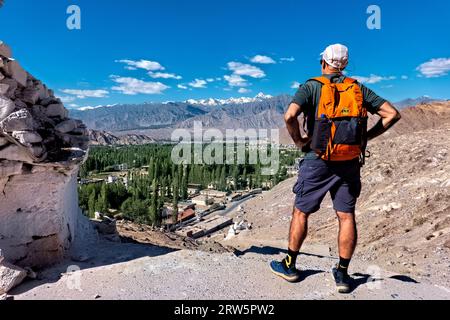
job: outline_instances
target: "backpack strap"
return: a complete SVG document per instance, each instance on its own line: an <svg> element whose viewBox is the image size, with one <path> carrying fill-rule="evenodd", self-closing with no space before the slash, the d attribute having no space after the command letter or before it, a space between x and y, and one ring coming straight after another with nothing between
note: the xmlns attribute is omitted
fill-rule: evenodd
<svg viewBox="0 0 450 320"><path fill-rule="evenodd" d="M324 85L327 84L331 84L331 80L326 77L322 76L320 77L316 77L309 80L310 81L316 81ZM343 81L342 83L349 84L353 84L358 82L357 80L349 77L346 77Z"/></svg>
<svg viewBox="0 0 450 320"><path fill-rule="evenodd" d="M321 83L322 85L331 84L331 81L326 77L322 76L320 77L316 77L309 80L310 81L315 81Z"/></svg>
<svg viewBox="0 0 450 320"><path fill-rule="evenodd" d="M348 84L352 84L357 83L357 80L352 78L346 77L343 82L343 83Z"/></svg>

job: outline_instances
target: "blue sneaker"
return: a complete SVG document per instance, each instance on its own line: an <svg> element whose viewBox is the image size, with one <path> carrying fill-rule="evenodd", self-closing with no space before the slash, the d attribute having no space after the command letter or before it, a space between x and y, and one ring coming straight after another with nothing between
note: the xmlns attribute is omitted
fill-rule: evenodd
<svg viewBox="0 0 450 320"><path fill-rule="evenodd" d="M272 273L288 281L289 282L298 282L300 278L299 272L295 267L287 268L283 260L282 262L274 261L271 262L270 266Z"/></svg>
<svg viewBox="0 0 450 320"><path fill-rule="evenodd" d="M351 292L351 284L352 280L350 276L347 274L340 271L339 271L337 267L336 267L332 269L332 271L333 277L336 283L336 286L337 292L343 294L347 294Z"/></svg>

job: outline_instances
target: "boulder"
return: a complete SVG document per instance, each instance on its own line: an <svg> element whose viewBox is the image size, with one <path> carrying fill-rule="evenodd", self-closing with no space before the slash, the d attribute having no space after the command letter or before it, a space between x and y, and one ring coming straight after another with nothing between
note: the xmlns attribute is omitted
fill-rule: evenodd
<svg viewBox="0 0 450 320"><path fill-rule="evenodd" d="M22 131L33 131L35 128L35 124L32 116L27 109L21 109L10 114L0 122L0 129L5 132Z"/></svg>
<svg viewBox="0 0 450 320"><path fill-rule="evenodd" d="M37 86L36 86L39 97L39 101L40 99L41 101L47 99L49 96L48 91L46 87L46 86L39 82Z"/></svg>
<svg viewBox="0 0 450 320"><path fill-rule="evenodd" d="M101 221L96 220L92 220L94 227L98 232L99 234L106 235L117 234L117 229L116 222L114 221L105 220Z"/></svg>
<svg viewBox="0 0 450 320"><path fill-rule="evenodd" d="M27 109L27 104L24 102L18 99L17 98L14 102L16 107L16 109Z"/></svg>
<svg viewBox="0 0 450 320"><path fill-rule="evenodd" d="M72 131L71 130L71 134L77 135L88 136L89 134L88 129L84 127L78 127Z"/></svg>
<svg viewBox="0 0 450 320"><path fill-rule="evenodd" d="M56 103L48 105L45 109L45 114L49 117L59 117L63 119L67 118L68 114L68 111L65 109L63 104ZM45 105L44 103L43 101L43 105Z"/></svg>
<svg viewBox="0 0 450 320"><path fill-rule="evenodd" d="M49 97L42 99L42 102L41 100L40 105L44 106L48 106L52 104L60 104L60 102L54 97L49 96ZM47 94L49 94L48 91Z"/></svg>
<svg viewBox="0 0 450 320"><path fill-rule="evenodd" d="M12 289L21 283L27 277L27 272L23 269L9 263L3 261L0 265L0 295L7 293Z"/></svg>
<svg viewBox="0 0 450 320"><path fill-rule="evenodd" d="M42 137L36 132L30 131L13 131L12 136L18 140L21 143L25 145L39 143L43 141Z"/></svg>
<svg viewBox="0 0 450 320"><path fill-rule="evenodd" d="M0 56L2 56L6 58L12 58L12 52L9 46L8 46L2 41L0 41Z"/></svg>
<svg viewBox="0 0 450 320"><path fill-rule="evenodd" d="M11 59L6 65L4 69L5 69L7 75L9 76L23 87L26 87L28 75L26 71L21 67L17 61L12 61Z"/></svg>
<svg viewBox="0 0 450 320"><path fill-rule="evenodd" d="M18 161L4 161L0 160L0 178L9 177L9 176L21 174L22 172L23 163Z"/></svg>
<svg viewBox="0 0 450 320"><path fill-rule="evenodd" d="M59 132L62 133L67 133L72 131L77 128L77 123L75 120L71 119L64 121L57 125L55 129Z"/></svg>
<svg viewBox="0 0 450 320"><path fill-rule="evenodd" d="M60 135L64 142L67 144L77 148L85 149L88 147L89 141L90 141L88 136L82 135L72 135L73 131L72 130L71 134L62 134ZM74 129L77 130L79 129Z"/></svg>
<svg viewBox="0 0 450 320"><path fill-rule="evenodd" d="M20 148L16 145L12 144L0 150L0 160L22 161L22 162L29 163L33 163L34 159Z"/></svg>
<svg viewBox="0 0 450 320"><path fill-rule="evenodd" d="M29 150L34 156L38 158L44 155L45 151L45 148L41 145L43 144L35 144L30 146Z"/></svg>
<svg viewBox="0 0 450 320"><path fill-rule="evenodd" d="M36 88L32 87L27 87L23 92L20 98L23 102L33 105L36 104L39 99L40 93L39 95L39 91Z"/></svg>
<svg viewBox="0 0 450 320"><path fill-rule="evenodd" d="M18 86L17 82L10 78L4 78L0 80L1 85L2 84L5 84L9 86L8 90L7 91L4 95L5 97L10 98L15 98L15 92Z"/></svg>
<svg viewBox="0 0 450 320"><path fill-rule="evenodd" d="M56 118L51 118L46 115L45 111L45 107L44 107L40 105L34 105L30 110L35 121L41 124L45 124L48 126L52 127L52 128L56 126L57 122Z"/></svg>
<svg viewBox="0 0 450 320"><path fill-rule="evenodd" d="M6 95L8 91L10 86L9 85L4 83L0 83L0 96L2 96Z"/></svg>
<svg viewBox="0 0 450 320"><path fill-rule="evenodd" d="M10 143L9 142L6 138L5 138L1 136L0 137L0 147L2 147Z"/></svg>
<svg viewBox="0 0 450 320"><path fill-rule="evenodd" d="M5 97L0 96L0 121L4 120L6 118L13 112L16 107L13 101Z"/></svg>

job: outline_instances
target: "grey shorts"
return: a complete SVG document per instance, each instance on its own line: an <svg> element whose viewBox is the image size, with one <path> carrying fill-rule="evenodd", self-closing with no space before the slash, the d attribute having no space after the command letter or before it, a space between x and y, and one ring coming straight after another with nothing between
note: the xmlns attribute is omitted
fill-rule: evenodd
<svg viewBox="0 0 450 320"><path fill-rule="evenodd" d="M334 209L341 212L354 214L357 200L361 192L361 182L360 173L361 167L358 159L350 161L340 162L330 162L319 159L308 159L301 163L299 175L297 182L292 190L296 194L295 205L296 208L306 214L311 214L318 211L323 200L327 193L330 192L333 201Z"/></svg>

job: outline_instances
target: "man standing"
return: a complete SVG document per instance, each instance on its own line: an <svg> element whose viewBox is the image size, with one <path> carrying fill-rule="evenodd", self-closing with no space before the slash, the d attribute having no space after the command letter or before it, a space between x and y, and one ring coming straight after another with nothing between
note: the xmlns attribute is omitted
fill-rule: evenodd
<svg viewBox="0 0 450 320"><path fill-rule="evenodd" d="M307 154L301 165L298 181L293 188L296 197L290 229L288 255L280 262L274 261L270 264L272 272L290 282L297 282L300 278L299 272L296 268L296 260L302 245L307 235L308 217L319 210L325 195L330 192L339 222L339 238L338 242L340 259L338 265L332 270L338 292L347 293L351 291L350 285L351 279L348 273L348 268L357 244L357 232L355 216L356 203L361 191L360 169L365 157L365 149L368 141L384 133L400 119L400 114L391 104L357 81L346 77L342 73L347 66L349 57L348 48L339 44L328 46L321 56L322 76L308 81L299 88L285 115L287 128L295 144ZM381 119L373 128L367 131L367 112L380 115ZM302 112L304 115L308 137L302 137L298 117Z"/></svg>

